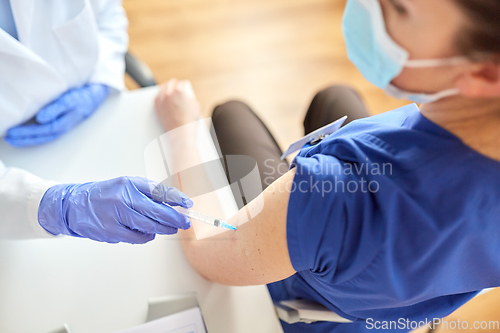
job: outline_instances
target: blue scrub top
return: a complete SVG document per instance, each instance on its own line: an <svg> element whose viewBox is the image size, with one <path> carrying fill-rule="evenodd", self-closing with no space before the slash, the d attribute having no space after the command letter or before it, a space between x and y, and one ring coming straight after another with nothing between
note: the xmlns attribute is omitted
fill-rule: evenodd
<svg viewBox="0 0 500 333"><path fill-rule="evenodd" d="M319 302L345 318L352 320L354 324L323 323L283 325L285 332L373 332L366 323L404 320L423 321L447 316L485 288L500 286L500 162L488 158L467 147L460 139L423 116L415 103L377 116L354 121L316 145L303 148L292 164L296 171L287 213L287 236L290 258L297 273L290 278L267 286L274 300L305 298ZM385 331L406 332L410 329L394 329Z"/></svg>

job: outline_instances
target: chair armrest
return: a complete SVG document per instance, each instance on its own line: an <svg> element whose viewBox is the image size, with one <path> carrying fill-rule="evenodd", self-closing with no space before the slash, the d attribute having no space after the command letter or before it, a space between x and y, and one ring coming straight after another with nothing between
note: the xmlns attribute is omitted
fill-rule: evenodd
<svg viewBox="0 0 500 333"><path fill-rule="evenodd" d="M141 87L147 87L157 85L153 74L151 70L145 63L141 61L130 53L128 51L125 55L126 74L127 74Z"/></svg>

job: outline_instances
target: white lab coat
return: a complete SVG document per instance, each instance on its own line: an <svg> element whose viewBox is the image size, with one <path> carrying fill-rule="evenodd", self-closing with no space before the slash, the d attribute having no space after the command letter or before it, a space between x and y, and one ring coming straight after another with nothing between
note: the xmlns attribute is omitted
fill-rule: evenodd
<svg viewBox="0 0 500 333"><path fill-rule="evenodd" d="M88 83L100 83L110 86L113 90L118 91L124 89L124 55L128 48L127 19L120 0L16 0L10 2L18 33L19 41L0 29L0 137L4 136L7 129L31 119L41 108L69 89ZM14 237L18 230L23 237L29 234L28 228L40 235L47 235L37 222L38 205L44 193L54 183L45 181L20 169L5 167L0 161L0 238Z"/></svg>

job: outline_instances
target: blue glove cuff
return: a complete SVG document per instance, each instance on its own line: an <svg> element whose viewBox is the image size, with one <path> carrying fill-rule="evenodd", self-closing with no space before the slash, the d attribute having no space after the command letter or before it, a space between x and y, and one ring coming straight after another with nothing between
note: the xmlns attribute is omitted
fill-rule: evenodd
<svg viewBox="0 0 500 333"><path fill-rule="evenodd" d="M48 232L54 235L67 235L77 237L82 237L75 233L70 229L65 217L63 206L65 196L72 190L75 185L63 184L61 185L56 185L48 189L45 193L40 203L38 211L38 221L41 227L42 227Z"/></svg>
<svg viewBox="0 0 500 333"><path fill-rule="evenodd" d="M85 85L81 90L86 98L89 105L93 111L86 116L88 116L104 102L110 93L110 89L108 86L101 84L96 84L93 83Z"/></svg>

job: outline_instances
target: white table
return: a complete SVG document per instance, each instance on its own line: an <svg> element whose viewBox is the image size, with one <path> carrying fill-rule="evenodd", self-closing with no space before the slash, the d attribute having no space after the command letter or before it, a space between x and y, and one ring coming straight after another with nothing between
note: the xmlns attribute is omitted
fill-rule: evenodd
<svg viewBox="0 0 500 333"><path fill-rule="evenodd" d="M186 263L176 236L158 236L154 241L144 245L106 244L68 237L19 241L0 241L0 332L46 332L67 322L72 333L111 333L143 323L146 317L148 299L186 292L196 292L205 317L208 330L213 333L282 332L266 287L227 287L205 281ZM163 133L154 113L153 100L158 88L154 87L125 93L109 99L95 115L62 138L48 145L25 149L14 149L0 142L0 158L6 165L23 168L43 178L63 182L83 182L108 179L124 175L135 176L146 176L144 161L144 148L153 140Z"/></svg>

